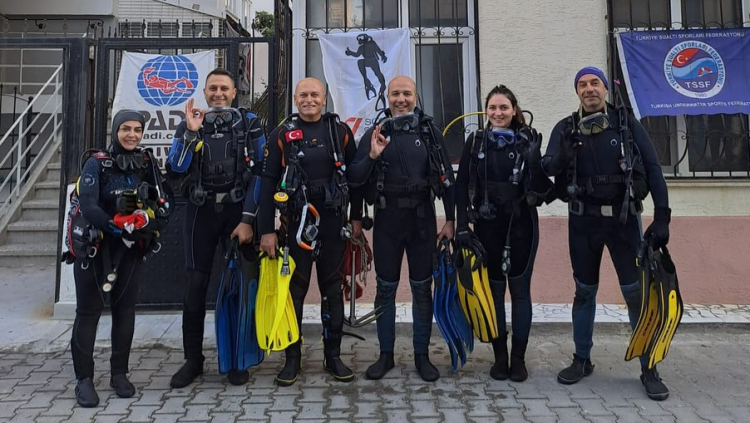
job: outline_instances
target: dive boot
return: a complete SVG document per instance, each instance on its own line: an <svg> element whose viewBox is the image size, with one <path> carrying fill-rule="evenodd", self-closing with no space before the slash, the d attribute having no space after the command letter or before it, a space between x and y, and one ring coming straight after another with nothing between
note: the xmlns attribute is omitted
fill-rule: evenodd
<svg viewBox="0 0 750 423"><path fill-rule="evenodd" d="M656 369L657 368L650 369L642 368L642 373L640 377L649 398L656 401L662 401L668 398L669 394L669 390L662 381Z"/></svg>
<svg viewBox="0 0 750 423"><path fill-rule="evenodd" d="M525 381L528 377L528 372L525 363L525 354L527 345L527 341L521 341L512 336L511 342L512 346L510 361L510 379L515 382L520 382Z"/></svg>
<svg viewBox="0 0 750 423"><path fill-rule="evenodd" d="M175 373L171 379L170 384L171 388L182 388L191 384L199 375L203 373L203 360L188 359L179 370Z"/></svg>
<svg viewBox="0 0 750 423"><path fill-rule="evenodd" d="M418 372L423 380L429 382L433 382L439 379L440 375L438 370L430 361L428 355L424 354L425 355L419 354L421 355L415 355L415 362L416 368Z"/></svg>
<svg viewBox="0 0 750 423"><path fill-rule="evenodd" d="M590 359L583 359L574 354L574 359L571 365L559 372L557 379L559 383L568 385L576 383L593 372L594 366Z"/></svg>
<svg viewBox="0 0 750 423"><path fill-rule="evenodd" d="M78 379L75 389L76 401L81 407L88 408L96 407L99 403L99 398L94 387L93 381L91 377L79 380Z"/></svg>
<svg viewBox="0 0 750 423"><path fill-rule="evenodd" d="M324 340L324 360L323 364L324 370L328 372L337 380L343 382L349 382L354 379L354 375L351 369L346 366L340 358L340 348L341 338L340 337Z"/></svg>
<svg viewBox="0 0 750 423"><path fill-rule="evenodd" d="M301 370L301 346L299 340L285 349L286 360L285 365L275 379L276 383L280 386L290 386L295 383Z"/></svg>
<svg viewBox="0 0 750 423"><path fill-rule="evenodd" d="M368 367L366 374L366 379L373 380L378 380L384 377L387 372L395 367L394 358L393 352L381 352L379 359L375 363Z"/></svg>
<svg viewBox="0 0 750 423"><path fill-rule="evenodd" d="M231 385L239 386L243 385L247 383L249 379L249 374L248 370L239 370L233 369L228 372L227 378Z"/></svg>
<svg viewBox="0 0 750 423"><path fill-rule="evenodd" d="M130 382L125 374L117 374L111 376L110 382L110 386L114 389L118 397L123 398L129 398L133 396L136 392L135 388L131 382Z"/></svg>
<svg viewBox="0 0 750 423"><path fill-rule="evenodd" d="M492 341L492 345L495 358L495 362L490 371L490 376L496 380L505 380L509 378L508 356L507 339L507 332L504 333L498 338Z"/></svg>

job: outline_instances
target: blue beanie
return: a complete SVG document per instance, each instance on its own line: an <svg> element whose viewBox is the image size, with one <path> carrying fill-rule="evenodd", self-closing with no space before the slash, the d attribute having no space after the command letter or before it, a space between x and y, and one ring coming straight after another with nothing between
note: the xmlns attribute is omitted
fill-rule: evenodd
<svg viewBox="0 0 750 423"><path fill-rule="evenodd" d="M603 83L606 89L609 90L609 85L605 75L603 71L595 67L591 66L592 67L585 67L578 71L575 77L574 86L577 91L577 85L580 78L585 75L589 74L597 76Z"/></svg>

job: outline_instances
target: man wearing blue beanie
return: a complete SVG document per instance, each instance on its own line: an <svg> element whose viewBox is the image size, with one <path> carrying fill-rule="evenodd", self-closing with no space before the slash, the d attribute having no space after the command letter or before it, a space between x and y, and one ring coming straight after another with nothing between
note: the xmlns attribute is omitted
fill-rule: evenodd
<svg viewBox="0 0 750 423"><path fill-rule="evenodd" d="M585 67L575 74L574 84L580 103L578 111L558 122L552 132L542 165L547 175L555 177L555 187L558 197L567 202L569 211L569 248L575 286L572 317L575 352L572 364L558 373L558 383L574 384L594 372L591 356L600 264L604 246L608 249L618 276L621 291L627 304L630 323L635 329L641 308L641 281L636 259L643 238L655 250L667 245L669 238L670 211L666 185L656 151L648 134L629 109L624 106L613 107L605 101L609 85L604 73L596 67ZM654 400L665 400L669 395L669 390L661 380L655 366L649 369L649 355L641 355L642 379L648 397ZM655 208L654 220L642 238L640 217L643 201L650 191Z"/></svg>

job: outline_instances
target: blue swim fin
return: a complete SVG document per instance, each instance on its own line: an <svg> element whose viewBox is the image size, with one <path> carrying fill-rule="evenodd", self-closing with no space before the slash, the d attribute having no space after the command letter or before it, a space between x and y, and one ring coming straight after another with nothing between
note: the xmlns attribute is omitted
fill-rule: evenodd
<svg viewBox="0 0 750 423"><path fill-rule="evenodd" d="M458 368L459 353L456 344L454 343L455 337L446 313L445 300L447 293L446 279L445 258L447 246L446 247L447 239L440 243L440 246L433 255L433 276L434 282L433 305L433 312L437 326L447 345L451 358L451 366L454 373Z"/></svg>
<svg viewBox="0 0 750 423"><path fill-rule="evenodd" d="M226 257L227 261L226 267L221 279L217 295L215 314L215 321L217 348L217 354L220 374L227 373L235 367L236 361L236 334L238 330L239 306L239 273L236 250L230 249Z"/></svg>
<svg viewBox="0 0 750 423"><path fill-rule="evenodd" d="M239 326L237 334L237 359L236 368L242 370L259 364L263 361L265 356L264 352L258 345L255 321L255 306L258 287L259 265L257 255L251 247L241 248L240 257L241 270L239 304Z"/></svg>

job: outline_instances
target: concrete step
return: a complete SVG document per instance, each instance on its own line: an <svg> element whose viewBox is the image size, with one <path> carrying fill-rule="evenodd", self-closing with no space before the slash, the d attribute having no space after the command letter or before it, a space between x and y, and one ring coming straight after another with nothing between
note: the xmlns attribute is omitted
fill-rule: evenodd
<svg viewBox="0 0 750 423"><path fill-rule="evenodd" d="M47 182L51 181L55 181L59 182L61 175L61 162L56 162L54 163L49 163L46 167L47 171L45 179Z"/></svg>
<svg viewBox="0 0 750 423"><path fill-rule="evenodd" d="M57 241L57 236L58 224L56 220L45 220L41 221L25 220L12 223L7 227L7 239L6 244L52 245L56 245Z"/></svg>
<svg viewBox="0 0 750 423"><path fill-rule="evenodd" d="M44 200L45 199L49 200L50 199L55 200L59 199L59 190L60 192L59 180L57 181L45 181L36 183L34 187L34 199Z"/></svg>
<svg viewBox="0 0 750 423"><path fill-rule="evenodd" d="M54 221L58 220L59 206L57 199L52 200L27 200L22 205L22 213L23 211L22 219L30 221Z"/></svg>
<svg viewBox="0 0 750 423"><path fill-rule="evenodd" d="M47 265L52 264L58 261L57 256L57 248L54 243L46 244L35 245L17 244L8 244L0 246L0 267L15 267L29 265Z"/></svg>

